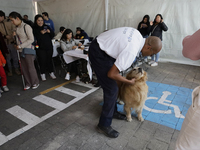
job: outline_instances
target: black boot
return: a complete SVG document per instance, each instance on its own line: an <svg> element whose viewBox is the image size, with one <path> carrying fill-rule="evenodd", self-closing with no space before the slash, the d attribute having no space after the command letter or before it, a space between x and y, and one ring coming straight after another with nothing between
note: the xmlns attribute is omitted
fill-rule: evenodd
<svg viewBox="0 0 200 150"><path fill-rule="evenodd" d="M94 86L95 87L100 87L100 85L98 81Z"/></svg>
<svg viewBox="0 0 200 150"><path fill-rule="evenodd" d="M97 128L98 132L101 133L102 133L111 138L117 138L119 134L119 132L118 132L111 127L112 126L106 127L98 125Z"/></svg>
<svg viewBox="0 0 200 150"><path fill-rule="evenodd" d="M120 113L116 111L115 113L114 111L113 118L121 120L126 120L126 115Z"/></svg>

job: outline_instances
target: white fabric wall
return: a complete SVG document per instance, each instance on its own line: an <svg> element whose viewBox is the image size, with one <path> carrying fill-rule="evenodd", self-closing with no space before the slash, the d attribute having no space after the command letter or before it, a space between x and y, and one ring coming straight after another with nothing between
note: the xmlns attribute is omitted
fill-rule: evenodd
<svg viewBox="0 0 200 150"><path fill-rule="evenodd" d="M163 46L162 50L160 54L160 60L190 64L199 65L200 61L192 61L183 57L182 54L182 41L185 36L192 34L200 28L200 21L199 17L200 11L200 0L122 0L109 0L109 5L108 11L109 9L108 20L108 29L114 28L122 26L129 26L137 28L139 22L142 21L143 16L147 14L151 17L149 19L153 21L155 16L159 13L163 15L164 21L168 27L168 31L163 33Z"/></svg>
<svg viewBox="0 0 200 150"><path fill-rule="evenodd" d="M63 26L67 28L70 28L73 32L75 35L76 27L80 27L85 30L88 35L94 37L104 31L105 17L105 11L104 0L48 0L44 1L38 2L38 11L40 14L45 11L48 12L49 16L53 21L55 26L55 30L56 34L59 30L59 26Z"/></svg>
<svg viewBox="0 0 200 150"><path fill-rule="evenodd" d="M50 17L55 23L56 33L60 26L64 26L73 30L78 26L82 27L89 35L94 37L104 31L107 26L104 24L106 23L105 4L108 1L108 12L107 16L108 29L124 26L128 26L136 28L138 24L142 19L145 14L147 14L150 16L150 20L154 20L155 15L159 13L163 15L164 21L168 27L168 31L163 33L163 48L160 55L160 60L167 61L176 62L186 64L200 65L200 61L192 61L182 56L182 41L185 36L192 34L199 29L200 25L200 21L199 17L200 11L200 0L45 0L38 2L39 8L38 7L39 13L46 11L49 13Z"/></svg>
<svg viewBox="0 0 200 150"><path fill-rule="evenodd" d="M33 21L33 19L35 15L35 9L34 2L31 1L33 0L1 0L0 3L0 10L4 11L6 15L7 16L8 16L10 12L15 11L21 14L23 18L23 14L24 16L25 14L29 16L29 19Z"/></svg>

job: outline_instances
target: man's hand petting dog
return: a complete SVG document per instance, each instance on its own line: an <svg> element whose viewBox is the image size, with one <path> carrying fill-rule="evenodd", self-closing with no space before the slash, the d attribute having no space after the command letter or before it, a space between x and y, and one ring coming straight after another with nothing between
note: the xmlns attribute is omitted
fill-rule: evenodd
<svg viewBox="0 0 200 150"><path fill-rule="evenodd" d="M130 80L130 85L134 85L135 83L135 78L134 78Z"/></svg>

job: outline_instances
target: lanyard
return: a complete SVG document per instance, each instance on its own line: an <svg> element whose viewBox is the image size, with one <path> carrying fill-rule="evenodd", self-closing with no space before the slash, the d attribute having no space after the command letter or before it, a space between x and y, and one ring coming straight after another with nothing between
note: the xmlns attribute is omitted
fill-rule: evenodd
<svg viewBox="0 0 200 150"><path fill-rule="evenodd" d="M22 43L17 33L16 35L20 43L21 45Z"/></svg>

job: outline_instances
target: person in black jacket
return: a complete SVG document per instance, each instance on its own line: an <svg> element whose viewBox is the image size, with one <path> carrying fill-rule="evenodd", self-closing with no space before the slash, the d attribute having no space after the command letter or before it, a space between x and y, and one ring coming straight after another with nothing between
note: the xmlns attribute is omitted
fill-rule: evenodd
<svg viewBox="0 0 200 150"><path fill-rule="evenodd" d="M77 26L76 31L75 39L88 39L89 41L89 37L85 31L79 27L78 28Z"/></svg>
<svg viewBox="0 0 200 150"><path fill-rule="evenodd" d="M138 28L137 28L140 33L142 34L143 38L147 38L149 34L148 29L148 28L150 25L149 19L150 19L149 15L145 15L143 18L143 20L138 24Z"/></svg>
<svg viewBox="0 0 200 150"><path fill-rule="evenodd" d="M168 29L168 28L165 23L164 24L163 18L161 14L157 14L154 20L154 22L152 22L151 20L150 25L148 28L148 32L149 32L151 36L156 36L160 38L162 42L162 33L163 31L167 31ZM154 55L151 57L151 61L149 63L150 66L156 66L158 65L159 53L155 54L157 55ZM155 56L155 61L154 59Z"/></svg>
<svg viewBox="0 0 200 150"><path fill-rule="evenodd" d="M42 81L45 81L46 79L45 73L47 68L49 73L52 79L56 79L56 77L54 74L53 69L53 65L52 60L53 50L52 39L54 35L54 33L49 26L48 26L44 24L44 20L42 16L43 15L37 15L35 16L34 27L34 35L36 39L36 53L39 61L41 77Z"/></svg>

